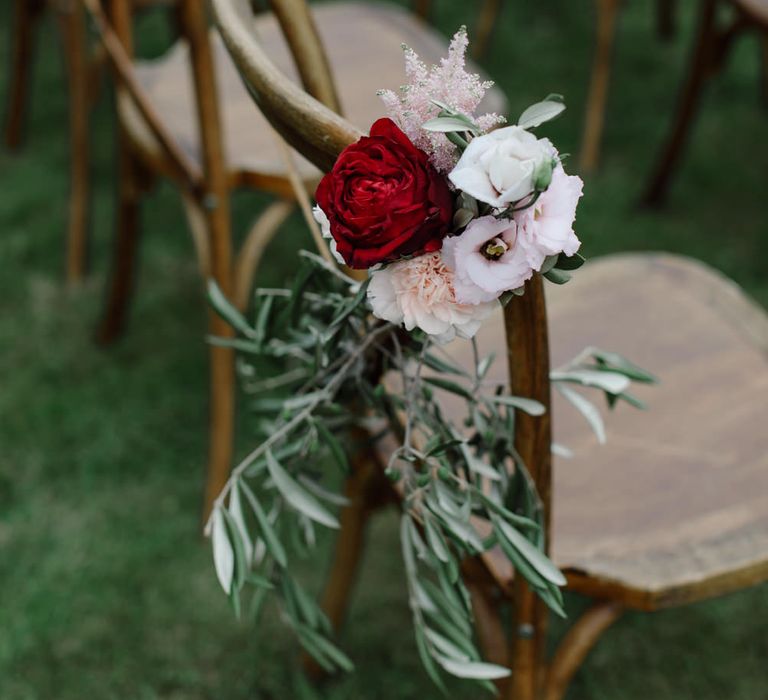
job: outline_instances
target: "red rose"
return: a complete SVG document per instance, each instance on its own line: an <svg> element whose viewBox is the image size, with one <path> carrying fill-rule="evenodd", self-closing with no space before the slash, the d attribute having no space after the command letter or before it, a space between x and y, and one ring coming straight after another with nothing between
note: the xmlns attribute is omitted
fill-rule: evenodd
<svg viewBox="0 0 768 700"><path fill-rule="evenodd" d="M338 251L350 267L363 269L405 256L438 250L452 220L453 211L452 198L446 179L434 169L425 153L413 145L405 134L389 118L381 118L372 125L369 137L363 137L341 153L330 172L324 176L317 190L316 199L329 220L331 234L336 242Z"/></svg>

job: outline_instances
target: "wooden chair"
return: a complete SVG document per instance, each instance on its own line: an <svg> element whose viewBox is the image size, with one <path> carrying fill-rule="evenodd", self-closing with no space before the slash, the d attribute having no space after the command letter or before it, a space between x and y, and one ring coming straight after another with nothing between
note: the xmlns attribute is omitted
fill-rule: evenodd
<svg viewBox="0 0 768 700"><path fill-rule="evenodd" d="M117 105L120 127L120 169L117 227L112 280L106 312L99 334L102 342L112 342L123 328L132 286L138 236L138 209L142 193L155 176L168 177L180 186L203 276L210 277L243 308L247 305L255 269L267 243L292 209L293 188L274 134L253 105L218 35L207 27L204 6L199 0L179 0L180 41L158 60L140 62L133 57L128 0L109 0L109 21L95 0L85 0L115 70ZM403 80L402 58L396 48L404 41L431 62L444 54L446 41L406 11L390 6L353 2L320 5L313 16L321 33L334 49L329 59L345 82L339 98L357 124L369 125L381 114L382 106L374 91L366 90L371 75L381 87L397 87ZM211 404L210 453L205 512L226 480L231 466L234 406L233 353L228 347L211 347ZM233 256L228 199L231 191L240 186L271 192L278 197L252 226L237 257ZM292 59L273 15L260 15L254 25L274 61L289 75L296 75ZM315 186L321 174L307 159L300 159L297 165L300 180ZM326 67L319 63L299 73L311 85ZM231 330L212 313L211 335L227 335ZM504 103L498 99L488 107L501 111ZM336 92L323 93L324 98L337 100ZM316 89L331 90L324 83Z"/></svg>
<svg viewBox="0 0 768 700"><path fill-rule="evenodd" d="M654 407L646 413L619 409L613 417L608 446L597 447L580 419L554 403L555 438L575 449L577 457L552 472L550 411L542 419L517 414L517 447L536 480L548 516L552 556L567 575L569 589L594 599L594 605L572 625L550 662L545 658L546 610L522 581L514 577L508 560L496 550L464 563L463 573L473 599L478 635L490 661L511 664L515 673L502 690L509 700L558 700L595 642L627 609L649 611L724 594L768 579L768 435L763 427L768 403L768 317L729 280L693 260L661 254L612 256L587 265L567 286L547 289L551 310L548 324L543 285L539 276L483 329L479 341L483 350L507 348L510 364L497 370L497 380L508 381L511 393L532 397L550 407L549 328L553 336L553 359L560 363L591 343L626 353L664 379L647 394ZM285 139L320 168L329 169L342 149L359 138L362 133L337 113L333 83L303 0L273 0L308 90L304 92L277 70L254 32L247 0L213 0L214 16L228 48L265 116ZM346 488L352 504L342 512L342 526L324 598L324 607L336 628L341 624L364 542L365 524L382 495L377 464L388 462L384 454L380 460L358 461ZM507 637L499 609L507 602L513 607L511 639ZM457 361L472 362L467 343L449 345ZM457 408L447 399L445 411Z"/></svg>
<svg viewBox="0 0 768 700"><path fill-rule="evenodd" d="M586 110L580 158L580 168L587 173L594 171L597 167L599 160L609 87L611 66L620 7L622 0L597 0L596 46ZM674 18L677 0L656 0L657 18L657 29L660 37L667 39L673 36L675 25Z"/></svg>
<svg viewBox="0 0 768 700"><path fill-rule="evenodd" d="M768 96L768 38L768 0L702 0L698 29L693 49L691 63L681 89L678 107L668 136L649 180L643 200L645 204L653 206L664 202L674 173L677 168L707 81L723 67L730 49L737 38L749 32L757 32L762 42L764 79L763 86ZM735 11L734 16L725 23L721 11L724 6L731 6Z"/></svg>
<svg viewBox="0 0 768 700"><path fill-rule="evenodd" d="M70 167L70 199L67 234L66 279L69 285L80 283L86 271L87 256L89 137L89 118L103 61L102 57L89 51L83 12L79 0L15 0L12 10L13 14L7 112L5 128L5 144L11 150L17 150L22 144L25 117L31 80L30 72L37 27L46 9L50 9L55 16L62 40L66 75L69 91ZM142 10L157 4L170 5L176 0L131 0L135 10Z"/></svg>

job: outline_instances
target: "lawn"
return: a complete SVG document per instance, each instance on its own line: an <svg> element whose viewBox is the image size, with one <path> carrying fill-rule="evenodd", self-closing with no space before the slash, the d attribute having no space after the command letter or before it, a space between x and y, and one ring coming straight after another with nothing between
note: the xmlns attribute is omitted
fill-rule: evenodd
<svg viewBox="0 0 768 700"><path fill-rule="evenodd" d="M101 99L94 127L92 277L76 292L63 291L63 240L67 195L67 106L57 36L49 19L40 42L27 146L18 156L0 152L0 699L5 700L153 699L282 700L302 697L294 644L271 609L257 628L235 620L215 580L209 551L198 535L205 447L207 365L204 309L191 246L177 196L167 184L158 188L145 206L143 256L131 326L123 341L106 351L92 341L103 294L111 238L114 166L110 99ZM728 274L768 306L768 217L765 209L768 112L759 101L758 42L744 40L709 94L666 210L651 213L637 209L636 200L670 116L690 43L695 3L685 4L678 38L669 44L658 43L648 2L624 3L601 172L588 180L577 226L588 257L621 250L667 250L696 256ZM653 616L629 614L607 634L573 683L570 700L761 700L768 697L768 586ZM566 151L577 152L593 41L592 3L557 0L546 2L508 2L485 66L509 96L514 113L551 91L566 94L570 109L549 132ZM331 700L438 698L415 656L393 514L377 520L343 644L358 665L357 672L328 686L323 695ZM446 34L466 20L467 1L437 1L436 24ZM242 193L235 200L237 230L241 233L266 199ZM166 34L160 17L145 18L140 38L148 51L158 51ZM297 216L279 237L277 260L286 261L302 234ZM319 587L328 545L306 564L308 586ZM291 273L288 262L270 266L263 279L273 284ZM249 447L249 415L241 413L239 451ZM0 36L0 67L9 61L8 31ZM9 3L1 4L0 27L9 26ZM459 683L454 698L475 697ZM569 610L578 611L583 601L569 597Z"/></svg>

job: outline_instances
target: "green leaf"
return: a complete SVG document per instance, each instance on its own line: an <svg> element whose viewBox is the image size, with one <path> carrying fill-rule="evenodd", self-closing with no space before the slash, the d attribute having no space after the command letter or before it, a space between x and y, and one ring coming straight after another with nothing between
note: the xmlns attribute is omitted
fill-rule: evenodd
<svg viewBox="0 0 768 700"><path fill-rule="evenodd" d="M447 690L443 681L439 674L437 667L433 658L423 629L415 624L414 629L417 649L423 665L427 673L436 686L442 690L447 696Z"/></svg>
<svg viewBox="0 0 768 700"><path fill-rule="evenodd" d="M519 117L517 125L525 129L534 128L559 116L566 108L562 102L556 100L548 99L530 106Z"/></svg>
<svg viewBox="0 0 768 700"><path fill-rule="evenodd" d="M431 385L462 397L470 401L474 401L474 398L468 390L460 385L454 382L440 378L434 377L426 377L422 380Z"/></svg>
<svg viewBox="0 0 768 700"><path fill-rule="evenodd" d="M431 119L423 124L422 128L428 131L445 133L454 132L464 132L468 131L474 134L480 134L479 128L468 119L457 116L446 116Z"/></svg>
<svg viewBox="0 0 768 700"><path fill-rule="evenodd" d="M322 420L314 422L314 424L322 441L327 445L336 463L344 473L349 473L349 463L345 452L341 444L334 434L329 430Z"/></svg>
<svg viewBox="0 0 768 700"><path fill-rule="evenodd" d="M212 545L215 569L219 582L225 593L229 595L232 587L235 565L235 557L228 533L223 510L219 505L213 510L212 533Z"/></svg>
<svg viewBox="0 0 768 700"><path fill-rule="evenodd" d="M606 443L606 434L603 420L597 408L592 403L577 392L560 383L556 383L555 387L584 417L588 421L600 444Z"/></svg>
<svg viewBox="0 0 768 700"><path fill-rule="evenodd" d="M249 562L246 556L246 550L238 524L227 510L222 510L226 523L228 535L233 548L235 564L234 571L234 578L232 586L232 591L239 591L245 581L246 575L250 567Z"/></svg>
<svg viewBox="0 0 768 700"><path fill-rule="evenodd" d="M465 679L492 680L508 677L511 673L509 669L498 665L474 661L459 661L438 655L437 660L444 670L454 676Z"/></svg>
<svg viewBox="0 0 768 700"><path fill-rule="evenodd" d="M250 567L253 554L253 545L248 530L243 511L238 480L235 480L232 485L229 503L229 513L239 533L243 545L246 564L246 569Z"/></svg>
<svg viewBox="0 0 768 700"><path fill-rule="evenodd" d="M588 349L588 352L599 362L607 366L607 369L621 373L633 380L645 383L658 383L658 378L625 358L619 354L598 349L593 347Z"/></svg>
<svg viewBox="0 0 768 700"><path fill-rule="evenodd" d="M492 520L498 531L530 564L539 574L542 578L558 586L563 586L567 583L565 577L544 553L535 546L512 526L497 516L492 516Z"/></svg>
<svg viewBox="0 0 768 700"><path fill-rule="evenodd" d="M581 267L586 261L584 257L577 253L571 256L568 256L561 252L557 258L555 266L557 269L569 271L575 270Z"/></svg>
<svg viewBox="0 0 768 700"><path fill-rule="evenodd" d="M450 553L443 535L435 525L432 518L424 511L424 522L427 539L432 550L439 560L447 563L450 559Z"/></svg>
<svg viewBox="0 0 768 700"><path fill-rule="evenodd" d="M304 475L300 475L297 480L318 498L334 505L342 507L350 505L351 501L343 495L332 492L328 490L312 479Z"/></svg>
<svg viewBox="0 0 768 700"><path fill-rule="evenodd" d="M470 523L453 516L442 509L434 514L444 523L446 527L459 541L464 543L467 547L476 552L483 552L483 544L481 539L477 532Z"/></svg>
<svg viewBox="0 0 768 700"><path fill-rule="evenodd" d="M437 371L467 377L469 376L467 372L458 366L451 363L446 360L436 356L431 353L426 353L424 356L424 364Z"/></svg>
<svg viewBox="0 0 768 700"><path fill-rule="evenodd" d="M567 272L563 271L553 268L543 275L546 279L555 284L561 285L566 283L571 280L571 275Z"/></svg>
<svg viewBox="0 0 768 700"><path fill-rule="evenodd" d="M209 301L219 315L233 327L244 335L253 339L255 335L253 330L240 312L226 297L213 279L209 279L207 288Z"/></svg>
<svg viewBox="0 0 768 700"><path fill-rule="evenodd" d="M274 296L266 296L261 303L255 326L254 338L258 344L263 343L266 336L266 330L269 317L274 301Z"/></svg>
<svg viewBox="0 0 768 700"><path fill-rule="evenodd" d="M427 627L424 631L429 640L439 653L450 659L464 662L472 660L470 656L456 644L441 634Z"/></svg>
<svg viewBox="0 0 768 700"><path fill-rule="evenodd" d="M287 559L284 547L278 538L267 516L258 500L250 488L245 482L241 482L243 491L250 504L256 518L265 544L267 549L275 560L281 567L285 568L287 563Z"/></svg>
<svg viewBox="0 0 768 700"><path fill-rule="evenodd" d="M354 665L348 656L326 638L314 630L303 627L301 632L311 639L313 644L337 667L346 672L350 672L354 670Z"/></svg>
<svg viewBox="0 0 768 700"><path fill-rule="evenodd" d="M551 255L546 257L539 271L543 276L548 272L555 267L559 257L559 255Z"/></svg>
<svg viewBox="0 0 768 700"><path fill-rule="evenodd" d="M476 369L479 379L484 379L488 371L492 365L495 359L495 353L491 353L480 360Z"/></svg>
<svg viewBox="0 0 768 700"><path fill-rule="evenodd" d="M586 386L596 387L613 394L619 394L630 386L630 380L626 375L616 372L606 370L604 371L585 369L570 369L563 371L553 371L550 375L550 380L554 382L569 382L576 383Z"/></svg>
<svg viewBox="0 0 768 700"><path fill-rule="evenodd" d="M532 399L522 397L503 395L499 395L489 398L495 403L500 404L518 409L532 416L540 416L547 412L544 405L537 401Z"/></svg>
<svg viewBox="0 0 768 700"><path fill-rule="evenodd" d="M316 522L330 528L339 528L339 521L304 488L288 474L275 458L271 451L267 451L267 464L269 472L277 488L288 503L294 508Z"/></svg>
<svg viewBox="0 0 768 700"><path fill-rule="evenodd" d="M464 444L466 440L460 439L451 439L451 440L439 442L428 450L425 455L425 458L442 454L450 450L452 448Z"/></svg>

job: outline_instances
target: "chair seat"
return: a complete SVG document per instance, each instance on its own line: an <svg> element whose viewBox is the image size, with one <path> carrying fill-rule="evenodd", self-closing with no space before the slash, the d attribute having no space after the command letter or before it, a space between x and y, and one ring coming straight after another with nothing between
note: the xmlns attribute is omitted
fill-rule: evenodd
<svg viewBox="0 0 768 700"><path fill-rule="evenodd" d="M318 5L313 11L319 33L327 49L344 114L365 132L375 120L386 114L376 91L383 88L396 89L405 82L403 55L400 46L404 43L410 46L429 64L438 62L447 53L447 41L409 13L398 7L368 3L341 2ZM286 173L280 154L266 121L248 95L219 35L213 30L211 36L222 114L226 157L233 184L244 184L287 192ZM188 51L185 43L179 42L158 60L137 62L138 78L166 127L193 162L201 163L200 143ZM263 14L256 21L257 32L273 62L293 81L300 82L289 52L275 17ZM158 157L159 147L131 100L124 99L118 102L121 118L133 140L155 161ZM505 112L504 95L492 88L482 106L483 111ZM320 171L296 154L296 162L303 177L309 181L319 179Z"/></svg>
<svg viewBox="0 0 768 700"><path fill-rule="evenodd" d="M600 597L612 597L631 607L649 609L706 597L768 579L768 317L723 276L691 260L669 255L638 255L613 256L585 265L564 288L547 284L553 367L560 366L589 344L620 353L657 375L662 383L631 390L650 406L643 412L621 403L614 412L605 412L608 442L599 446L583 417L555 392L553 415L555 440L575 451L573 459L554 459L552 553L555 562L567 573L570 588ZM500 314L496 323L486 323L478 338L481 351L503 348L503 320ZM511 583L512 567L499 551L485 557L488 567L502 586ZM448 347L455 358L471 366L470 343L458 340ZM494 379L506 381L506 368L498 361ZM592 395L598 405L604 403L597 392Z"/></svg>
<svg viewBox="0 0 768 700"><path fill-rule="evenodd" d="M745 11L753 20L768 27L768 0L734 0L735 4Z"/></svg>

